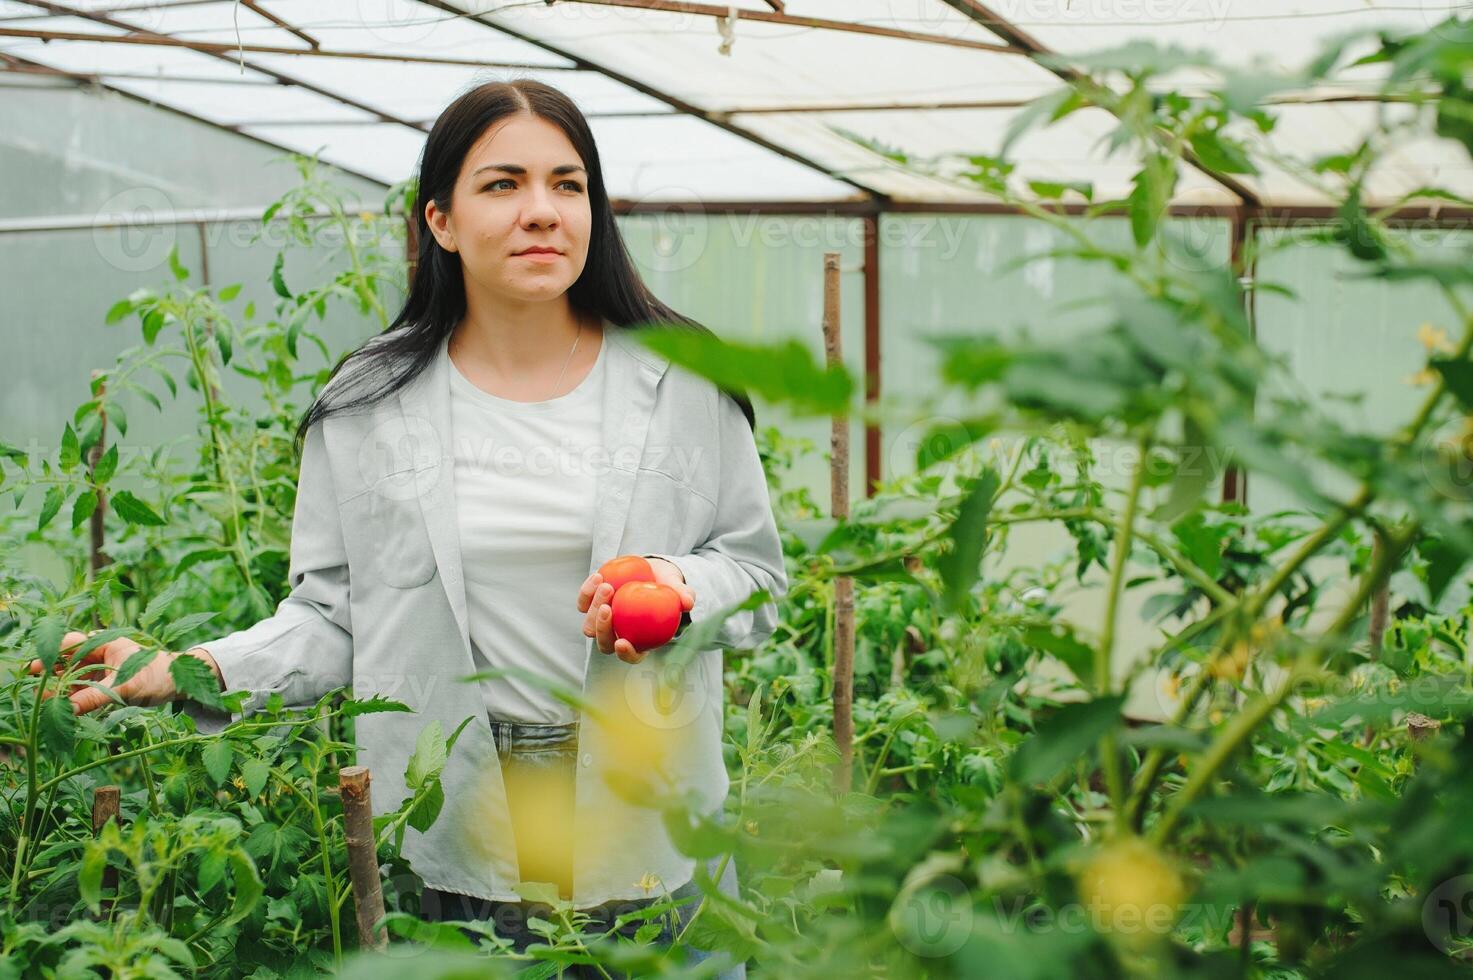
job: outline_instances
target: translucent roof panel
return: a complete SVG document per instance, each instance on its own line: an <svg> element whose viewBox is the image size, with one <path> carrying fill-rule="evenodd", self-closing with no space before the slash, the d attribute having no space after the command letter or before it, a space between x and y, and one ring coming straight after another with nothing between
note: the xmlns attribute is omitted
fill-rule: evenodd
<svg viewBox="0 0 1473 980"><path fill-rule="evenodd" d="M946 200L989 200L975 186L912 182L883 157L844 138L842 132L853 133L916 156L939 157L945 154L998 154L1005 134L1021 109L972 109L966 110L815 113L747 116L739 114L735 120L774 141L799 148L899 200L924 200L943 195ZM1080 110L1061 123L1027 132L1009 153L1019 162L1015 173L1017 193L1028 193L1024 181L1072 182L1085 181L1094 185L1095 199L1122 197L1130 192L1131 180L1139 165L1122 154L1109 159L1103 150L1104 138L1118 123L1104 110ZM1189 167L1181 173L1177 202L1203 205L1236 203L1236 197L1216 182Z"/></svg>
<svg viewBox="0 0 1473 980"><path fill-rule="evenodd" d="M1473 12L1473 0L1255 0L1192 4L1047 4L988 4L997 21L980 22L941 0L785 0L781 13L764 0L651 8L636 0L505 0L262 0L248 7L230 0L79 0L56 5L0 0L0 24L116 38L122 26L179 40L242 46L212 53L127 41L0 38L0 52L73 73L92 75L114 88L293 149L314 150L346 169L392 182L411 174L429 123L458 93L488 79L539 78L567 92L588 115L601 143L611 195L637 200L838 201L875 194L909 202L986 201L976 186L911 173L841 133L921 156L996 152L1020 105L1062 85L1053 71L1028 56L1035 49L1076 57L1136 42L1203 50L1231 68L1281 74L1300 68L1330 38L1355 30L1422 30L1457 12ZM1023 138L1010 149L1020 192L1029 180L1093 184L1097 199L1127 195L1137 161L1105 154L1103 138L1115 124L1103 110L1087 110ZM1270 149L1299 156L1354 146L1373 126L1383 106L1342 100L1373 91L1385 66L1365 65L1313 90L1280 94L1280 127L1265 138ZM1435 181L1465 195L1473 192L1466 156L1450 143L1423 139L1398 148L1369 179L1367 198L1381 205ZM1220 206L1238 204L1234 186L1270 205L1325 204L1333 195L1281 169L1224 181L1190 165L1183 169L1174 203ZM1157 80L1163 88L1188 92L1218 80L1206 69L1186 66Z"/></svg>
<svg viewBox="0 0 1473 980"><path fill-rule="evenodd" d="M544 40L709 110L730 111L762 106L808 106L860 102L1034 97L1058 85L1056 77L1020 55L936 43L742 20L735 25L729 54L720 54L722 38L712 16L585 4L509 7L485 18ZM925 23L896 19L893 11L926 6L899 0L856 0L843 5L825 4L824 16L855 22L865 21L979 44L1000 45L999 39L968 22L948 24L945 34L928 30Z"/></svg>

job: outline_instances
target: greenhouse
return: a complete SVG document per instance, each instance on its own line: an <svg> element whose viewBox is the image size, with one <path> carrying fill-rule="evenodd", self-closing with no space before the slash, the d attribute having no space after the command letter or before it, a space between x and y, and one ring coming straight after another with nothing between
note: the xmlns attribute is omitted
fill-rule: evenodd
<svg viewBox="0 0 1473 980"><path fill-rule="evenodd" d="M746 976L1457 976L1473 958L1473 653L1473 1L1387 0L485 0L0 0L0 259L10 357L0 367L0 638L8 703L0 714L0 976Z"/></svg>

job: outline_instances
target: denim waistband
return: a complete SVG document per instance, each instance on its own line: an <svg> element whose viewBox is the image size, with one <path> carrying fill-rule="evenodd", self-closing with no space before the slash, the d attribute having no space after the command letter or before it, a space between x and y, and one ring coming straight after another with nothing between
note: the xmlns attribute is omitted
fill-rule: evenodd
<svg viewBox="0 0 1473 980"><path fill-rule="evenodd" d="M492 719L490 724L497 751L502 755L535 753L556 750L571 752L576 750L578 735L578 722L562 723L529 723L514 721L501 721Z"/></svg>

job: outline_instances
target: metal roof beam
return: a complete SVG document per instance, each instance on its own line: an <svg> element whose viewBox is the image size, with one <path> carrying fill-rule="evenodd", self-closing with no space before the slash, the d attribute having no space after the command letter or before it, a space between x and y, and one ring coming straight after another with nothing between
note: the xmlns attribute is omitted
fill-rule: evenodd
<svg viewBox="0 0 1473 980"><path fill-rule="evenodd" d="M785 14L780 7L774 12L748 10L727 6L677 0L560 0L565 3L579 3L694 15L725 19L734 14L737 20L748 20L804 28L874 36L937 44L998 53L1028 55L1029 51L1011 44L981 41L833 19ZM548 0L549 4L559 0Z"/></svg>
<svg viewBox="0 0 1473 980"><path fill-rule="evenodd" d="M237 53L279 55L483 68L502 68L515 70L564 71L577 70L569 66L408 55L246 44L189 41L168 35L148 33L109 35L50 30L0 27L0 36L48 41L69 41L181 48L212 56L225 55L233 62ZM87 11L69 10L58 4L42 3L37 0L20 0L49 8L57 8L56 12L106 23L110 20ZM121 29L134 32L139 29L121 22L112 22Z"/></svg>
<svg viewBox="0 0 1473 980"><path fill-rule="evenodd" d="M771 141L754 132L733 124L717 113L713 113L633 77L513 28L488 19L487 14L462 11L444 0L418 0L424 5L465 16L489 28L569 60L580 69L598 72L609 78L687 114L716 126L744 140L838 181L851 185L864 195L878 199L887 199L883 193L832 170L796 151Z"/></svg>
<svg viewBox="0 0 1473 980"><path fill-rule="evenodd" d="M1010 43L1023 49L1031 55L1057 55L1054 51L977 0L941 0L946 4ZM1237 196L1246 204L1257 205L1261 203L1256 193L1234 177L1220 173L1207 166L1189 147L1182 147L1182 156L1193 167ZM1067 83L1077 85L1085 76L1070 68L1044 65L1034 61Z"/></svg>

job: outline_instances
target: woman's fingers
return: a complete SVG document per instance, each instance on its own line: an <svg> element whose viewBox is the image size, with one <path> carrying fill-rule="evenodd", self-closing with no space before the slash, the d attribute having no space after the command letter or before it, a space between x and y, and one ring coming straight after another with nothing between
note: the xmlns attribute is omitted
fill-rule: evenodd
<svg viewBox="0 0 1473 980"><path fill-rule="evenodd" d="M75 689L70 696L75 714L85 714L112 702L111 698L101 689L81 684L80 689ZM104 687L111 688L116 674L116 670L109 670L99 681ZM131 679L115 692L121 698L127 700L124 690L132 683Z"/></svg>
<svg viewBox="0 0 1473 980"><path fill-rule="evenodd" d="M608 606L612 596L612 586L607 583L602 583L597 586L586 608L584 631L585 636L594 637L598 635L599 619L605 608L612 608Z"/></svg>
<svg viewBox="0 0 1473 980"><path fill-rule="evenodd" d="M587 612L594 598L597 589L602 583L602 576L597 572L593 572L585 581L581 587L578 598L578 611Z"/></svg>

